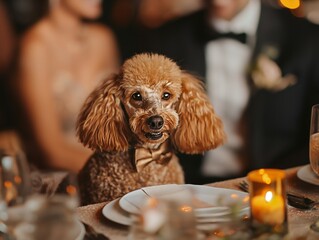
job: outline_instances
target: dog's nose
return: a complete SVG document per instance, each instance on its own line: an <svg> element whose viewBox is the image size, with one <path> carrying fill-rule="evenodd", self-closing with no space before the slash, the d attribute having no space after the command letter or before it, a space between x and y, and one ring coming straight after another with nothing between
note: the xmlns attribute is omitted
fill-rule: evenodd
<svg viewBox="0 0 319 240"><path fill-rule="evenodd" d="M150 129L157 130L161 129L163 125L164 121L162 117L158 115L157 115L150 117L147 121L147 123L150 128Z"/></svg>

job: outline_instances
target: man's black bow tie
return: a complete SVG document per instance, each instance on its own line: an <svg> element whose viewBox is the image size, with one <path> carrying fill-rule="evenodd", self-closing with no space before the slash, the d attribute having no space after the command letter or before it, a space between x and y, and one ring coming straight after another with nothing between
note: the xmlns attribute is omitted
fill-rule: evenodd
<svg viewBox="0 0 319 240"><path fill-rule="evenodd" d="M221 33L217 32L213 31L215 32L211 32L205 37L207 37L206 41L209 41L221 39L233 39L238 41L244 44L247 43L247 34L245 33L239 33L229 32Z"/></svg>

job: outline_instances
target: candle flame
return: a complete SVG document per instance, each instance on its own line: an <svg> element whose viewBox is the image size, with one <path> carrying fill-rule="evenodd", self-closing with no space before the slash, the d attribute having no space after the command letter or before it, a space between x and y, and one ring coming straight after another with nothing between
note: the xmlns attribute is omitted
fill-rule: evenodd
<svg viewBox="0 0 319 240"><path fill-rule="evenodd" d="M273 193L271 191L267 191L265 195L265 198L266 202L270 202L271 201L273 197Z"/></svg>

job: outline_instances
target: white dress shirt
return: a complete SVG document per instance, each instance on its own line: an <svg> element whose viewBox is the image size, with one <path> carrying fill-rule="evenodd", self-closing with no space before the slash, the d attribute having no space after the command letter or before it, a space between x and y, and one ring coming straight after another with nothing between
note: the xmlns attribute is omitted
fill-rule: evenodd
<svg viewBox="0 0 319 240"><path fill-rule="evenodd" d="M233 32L238 33L243 32L247 34L248 38L248 43L244 44L232 39L220 39L208 42L205 47L206 67L206 86L208 94L216 112L222 120L227 137L227 141L224 145L205 153L202 169L203 174L207 176L216 176L223 177L240 173L242 167L240 158L236 153L244 144L242 137L238 132L239 122L246 107L248 102L250 93L247 78L247 71L249 66L255 38L260 12L260 0L250 0L246 7L230 21L218 19L212 19L211 22L213 28L220 32Z"/></svg>

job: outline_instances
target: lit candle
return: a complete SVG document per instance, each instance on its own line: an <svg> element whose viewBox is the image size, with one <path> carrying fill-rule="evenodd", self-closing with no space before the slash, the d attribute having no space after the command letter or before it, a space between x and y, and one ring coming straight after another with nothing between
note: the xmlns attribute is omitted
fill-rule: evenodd
<svg viewBox="0 0 319 240"><path fill-rule="evenodd" d="M253 227L257 229L264 229L260 226L268 226L269 231L279 231L283 233L287 232L287 213L285 191L285 172L281 170L273 169L261 169L250 172L248 175L248 179L250 183L250 197L251 219Z"/></svg>
<svg viewBox="0 0 319 240"><path fill-rule="evenodd" d="M283 223L285 219L285 204L284 200L282 196L275 195L271 190L269 190L263 195L254 196L251 200L251 203L252 217L259 222L272 225L279 224Z"/></svg>

